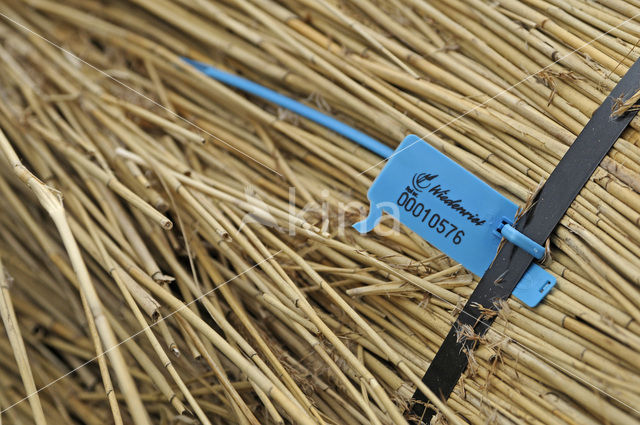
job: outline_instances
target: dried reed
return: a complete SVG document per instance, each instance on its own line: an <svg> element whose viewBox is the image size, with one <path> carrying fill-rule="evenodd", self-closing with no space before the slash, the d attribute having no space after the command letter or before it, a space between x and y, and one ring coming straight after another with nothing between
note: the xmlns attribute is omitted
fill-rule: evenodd
<svg viewBox="0 0 640 425"><path fill-rule="evenodd" d="M205 77L179 58L186 55L244 76L333 115L393 147L414 132L521 205L547 176L616 82L638 57L640 3L633 0L502 0L498 3L481 0L220 0L65 0L5 0L0 7L0 200L0 311L8 340L0 341L0 421L13 424L202 423L405 424L404 413L415 387L428 391L420 380L477 279L408 230L381 223L378 234L362 236L349 227L367 212L366 190L382 166L380 158L328 130ZM557 286L539 307L531 310L513 298L502 304L492 330L482 339L468 332L460 337L478 339L478 350L469 353L470 367L447 404L430 393L440 421L455 424L628 424L640 419L640 123L637 117L602 163L553 234L545 267L559 278ZM613 115L631 106L621 103Z"/></svg>

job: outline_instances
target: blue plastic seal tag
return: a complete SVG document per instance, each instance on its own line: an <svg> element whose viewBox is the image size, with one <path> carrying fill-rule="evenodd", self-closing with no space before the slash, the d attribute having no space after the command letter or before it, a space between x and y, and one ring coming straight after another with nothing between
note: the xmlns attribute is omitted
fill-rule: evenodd
<svg viewBox="0 0 640 425"><path fill-rule="evenodd" d="M495 257L502 237L498 230L506 223L512 223L519 207L468 171L414 135L409 135L400 144L368 191L370 206L369 217L353 225L360 233L367 233L375 227L382 216L383 211L391 215L443 252L477 275L482 276ZM555 282L553 276L534 264L545 276L542 284L551 279ZM538 279L540 275L537 270L533 276ZM533 292L540 293L531 286Z"/></svg>
<svg viewBox="0 0 640 425"><path fill-rule="evenodd" d="M530 307L535 307L551 290L556 283L556 278L545 270L536 264L532 264L527 270L515 288L512 294L517 298Z"/></svg>
<svg viewBox="0 0 640 425"><path fill-rule="evenodd" d="M363 234L373 229L384 211L388 213L475 274L482 275L494 258L501 240L501 235L496 231L505 217L510 221L515 217L518 207L481 180L413 134L404 139L368 191L370 206L369 217L353 226Z"/></svg>

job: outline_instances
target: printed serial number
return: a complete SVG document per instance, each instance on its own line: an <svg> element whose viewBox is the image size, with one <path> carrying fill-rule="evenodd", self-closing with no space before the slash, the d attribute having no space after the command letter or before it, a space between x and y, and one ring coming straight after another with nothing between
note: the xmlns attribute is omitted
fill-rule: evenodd
<svg viewBox="0 0 640 425"><path fill-rule="evenodd" d="M397 204L415 217L422 217L421 221L426 224L429 228L433 229L437 232L444 235L445 238L449 238L452 235L451 239L454 244L459 245L462 241L464 234L464 230L458 230L459 228L436 213L431 214L431 209L425 209L425 206L421 203L417 202L416 198L410 195L406 192L402 192L397 200Z"/></svg>

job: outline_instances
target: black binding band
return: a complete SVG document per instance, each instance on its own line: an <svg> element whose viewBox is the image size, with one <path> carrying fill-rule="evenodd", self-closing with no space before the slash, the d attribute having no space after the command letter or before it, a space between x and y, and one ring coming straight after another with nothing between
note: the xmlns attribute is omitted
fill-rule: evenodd
<svg viewBox="0 0 640 425"><path fill-rule="evenodd" d="M601 105L593 114L590 120L552 172L533 205L517 222L516 229L536 242L543 245L604 157L636 114L637 108L630 108L626 113L616 117L612 116L613 109L620 99L627 99L640 90L640 59L629 70ZM423 382L438 396L447 400L467 366L467 356L465 351L474 349L474 340L457 341L458 331L462 325L470 325L478 336L484 335L495 319L481 314L481 309L497 310L498 301L507 299L533 260L530 254L506 241L495 260L483 276L446 337L423 378ZM413 398L412 415L414 424L429 424L435 412L425 404L429 401L418 389Z"/></svg>

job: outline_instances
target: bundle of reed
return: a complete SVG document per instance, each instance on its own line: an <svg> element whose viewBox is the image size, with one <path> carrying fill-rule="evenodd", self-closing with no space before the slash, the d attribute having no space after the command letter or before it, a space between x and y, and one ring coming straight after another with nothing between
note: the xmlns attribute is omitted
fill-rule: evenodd
<svg viewBox="0 0 640 425"><path fill-rule="evenodd" d="M638 57L640 3L634 0L501 0L493 3L482 0L176 0L5 0L0 7L0 129L0 307L4 328L0 345L0 422L13 424L194 423L407 424L406 406L416 387L431 397L439 423L624 424L640 422L640 121L635 119L578 196L550 240L545 267L557 277L557 286L535 310L512 298L502 304L493 328L482 338L470 332L460 337L478 339L467 371L446 404L427 390L420 379L478 279L407 229L385 220L372 235L361 236L349 225L366 215L368 187L383 165L380 158L325 128L211 80L181 60L184 55L244 76L322 110L394 147L409 133L415 133L522 206L548 176L604 97Z"/></svg>

